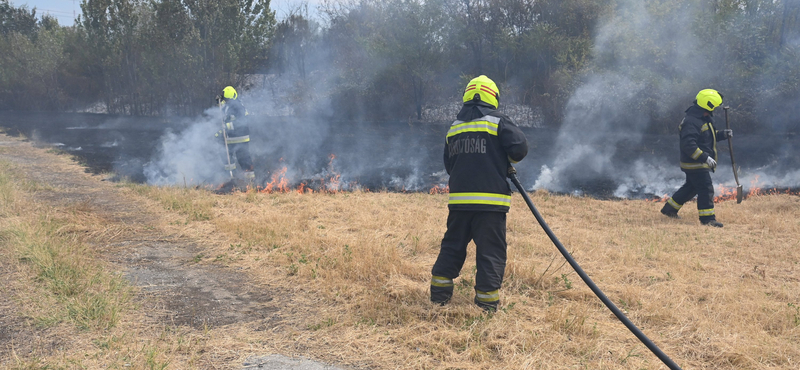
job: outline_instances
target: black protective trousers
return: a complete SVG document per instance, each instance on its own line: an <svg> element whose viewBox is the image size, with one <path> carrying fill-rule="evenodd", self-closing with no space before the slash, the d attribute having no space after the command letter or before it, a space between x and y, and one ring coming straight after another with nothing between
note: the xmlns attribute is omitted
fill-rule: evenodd
<svg viewBox="0 0 800 370"><path fill-rule="evenodd" d="M697 195L697 208L699 213L699 217L702 222L707 222L715 219L714 206L713 200L714 196L714 190L710 173L709 171L700 171L698 172L686 172L686 181L673 195L671 199L679 206L676 211L688 201ZM674 208L674 204L668 201L666 206L670 205Z"/></svg>
<svg viewBox="0 0 800 370"><path fill-rule="evenodd" d="M476 264L477 270L475 282L475 289L484 292L499 290L503 280L507 257L506 228L506 213L502 212L472 211L450 211L447 220L447 230L443 238L439 255L432 269L432 275L453 279L459 276L467 255L467 247L470 241L474 241L476 245ZM452 286L449 291L431 292L440 295L452 295ZM443 301L445 297L438 297Z"/></svg>
<svg viewBox="0 0 800 370"><path fill-rule="evenodd" d="M227 165L228 155L229 155L233 165L238 161L238 168L242 170L253 171L253 164L249 149L249 142L242 143L228 144L227 153L225 151L224 145L224 140L221 141L223 148L222 157L223 163Z"/></svg>
<svg viewBox="0 0 800 370"><path fill-rule="evenodd" d="M251 171L253 170L253 165L249 149L249 141L244 143L229 144L229 149L231 152L231 154L235 156L238 162L239 166L242 170Z"/></svg>

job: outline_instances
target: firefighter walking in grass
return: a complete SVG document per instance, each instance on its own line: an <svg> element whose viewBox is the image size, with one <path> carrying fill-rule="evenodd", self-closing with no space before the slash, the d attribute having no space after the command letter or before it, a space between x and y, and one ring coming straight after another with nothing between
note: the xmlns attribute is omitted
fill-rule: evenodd
<svg viewBox="0 0 800 370"><path fill-rule="evenodd" d="M680 136L680 166L686 177L685 183L667 201L661 211L664 215L674 218L678 218L678 212L685 203L697 195L697 206L701 224L723 228L723 224L717 221L714 209L714 190L710 173L714 171L717 165L717 142L733 137L732 129L716 130L714 126L713 113L714 109L722 104L723 98L718 91L711 89L704 89L697 94L694 104L685 111L685 117L679 126Z"/></svg>
<svg viewBox="0 0 800 370"><path fill-rule="evenodd" d="M223 89L222 94L217 97L220 108L223 113L223 128L214 135L218 138L222 139L227 147L227 151L225 160L227 169L232 170L236 168L234 160L238 161L239 166L244 172L244 178L249 179L255 178L252 161L249 149L250 136L249 138L248 112L245 107L238 99L238 94L232 86L228 86Z"/></svg>
<svg viewBox="0 0 800 370"><path fill-rule="evenodd" d="M442 240L440 252L432 269L431 290L431 302L444 305L452 298L454 286L454 279L458 277L466 258L468 244L472 239L476 246L475 303L484 310L491 311L496 310L499 304L499 291L503 280L507 257L506 230L506 216L509 209L511 196L510 187L506 179L509 166L523 159L528 151L527 139L517 125L507 116L497 111L499 99L499 91L495 83L486 76L482 75L470 81L463 95L463 105L454 122L447 133L444 149L444 165L449 176L449 214L447 220L447 230Z"/></svg>

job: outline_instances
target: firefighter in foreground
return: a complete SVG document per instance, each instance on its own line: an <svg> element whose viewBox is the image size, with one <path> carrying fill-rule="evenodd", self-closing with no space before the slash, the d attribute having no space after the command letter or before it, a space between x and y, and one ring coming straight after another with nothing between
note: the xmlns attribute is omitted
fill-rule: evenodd
<svg viewBox="0 0 800 370"><path fill-rule="evenodd" d="M669 217L678 218L678 212L685 203L697 195L697 206L701 224L723 228L723 224L717 221L714 209L714 190L710 173L717 167L717 142L733 137L732 129L716 130L714 126L713 113L714 109L722 104L723 96L718 91L711 89L704 89L697 94L694 104L685 111L686 115L679 127L680 135L680 166L686 177L686 182L667 201L660 213Z"/></svg>
<svg viewBox="0 0 800 370"><path fill-rule="evenodd" d="M223 89L222 94L218 96L218 102L223 114L223 128L214 135L218 138L222 139L227 147L227 151L225 160L226 168L230 170L234 170L236 166L231 158L234 157L238 160L239 167L244 171L244 178L249 179L255 178L251 156L249 150L249 138L248 114L247 110L238 99L238 94L232 86L228 86Z"/></svg>
<svg viewBox="0 0 800 370"><path fill-rule="evenodd" d="M431 290L431 302L444 305L452 298L454 286L454 279L458 277L466 258L468 242L474 240L476 247L475 303L484 310L495 311L499 304L499 291L503 280L507 257L506 230L506 216L510 206L511 192L506 177L509 166L523 159L528 151L527 139L517 125L507 116L497 111L499 99L499 91L495 83L484 74L469 82L463 96L463 106L447 133L444 149L444 165L449 176L449 213L447 221L447 230L442 240L440 252L432 269Z"/></svg>

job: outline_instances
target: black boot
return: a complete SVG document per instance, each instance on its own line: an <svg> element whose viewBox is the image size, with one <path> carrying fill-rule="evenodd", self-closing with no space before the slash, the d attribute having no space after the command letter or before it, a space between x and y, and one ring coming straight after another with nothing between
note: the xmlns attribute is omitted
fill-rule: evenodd
<svg viewBox="0 0 800 370"><path fill-rule="evenodd" d="M474 302L475 304L486 312L493 312L497 311L499 305L499 301L495 301L489 302L480 301L477 297L475 297Z"/></svg>
<svg viewBox="0 0 800 370"><path fill-rule="evenodd" d="M437 286L431 285L430 295L430 299L432 303L444 306L446 304L451 300L453 293L453 286L451 282L448 286ZM452 280L449 281L452 282Z"/></svg>
<svg viewBox="0 0 800 370"><path fill-rule="evenodd" d="M669 204L665 203L660 212L668 217L677 219L681 217L678 216L678 210L677 210Z"/></svg>
<svg viewBox="0 0 800 370"><path fill-rule="evenodd" d="M705 220L700 222L704 225L716 227L721 228L723 227L723 224L719 222L714 219L710 220Z"/></svg>

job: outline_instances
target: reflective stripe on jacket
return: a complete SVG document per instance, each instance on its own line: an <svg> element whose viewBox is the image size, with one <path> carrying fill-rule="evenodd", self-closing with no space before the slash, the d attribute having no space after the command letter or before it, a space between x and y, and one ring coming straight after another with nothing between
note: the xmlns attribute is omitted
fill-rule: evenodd
<svg viewBox="0 0 800 370"><path fill-rule="evenodd" d="M724 140L724 136L714 128L713 116L703 114L709 112L696 105L694 105L687 109L685 117L679 126L680 136L680 165L683 172L713 171L706 162L707 158L710 156L717 161L717 149L716 142Z"/></svg>
<svg viewBox="0 0 800 370"><path fill-rule="evenodd" d="M510 161L516 162L523 159L527 154L528 149L526 136L510 118L490 107L474 102L466 102L447 132L443 156L445 168L450 176L449 184L450 194L448 205L450 210L507 212L510 206L511 190L506 177Z"/></svg>
<svg viewBox="0 0 800 370"><path fill-rule="evenodd" d="M222 109L224 116L224 128L226 131L228 142L230 144L250 142L249 136L248 113L243 104L237 99L226 100L226 104L222 105Z"/></svg>

